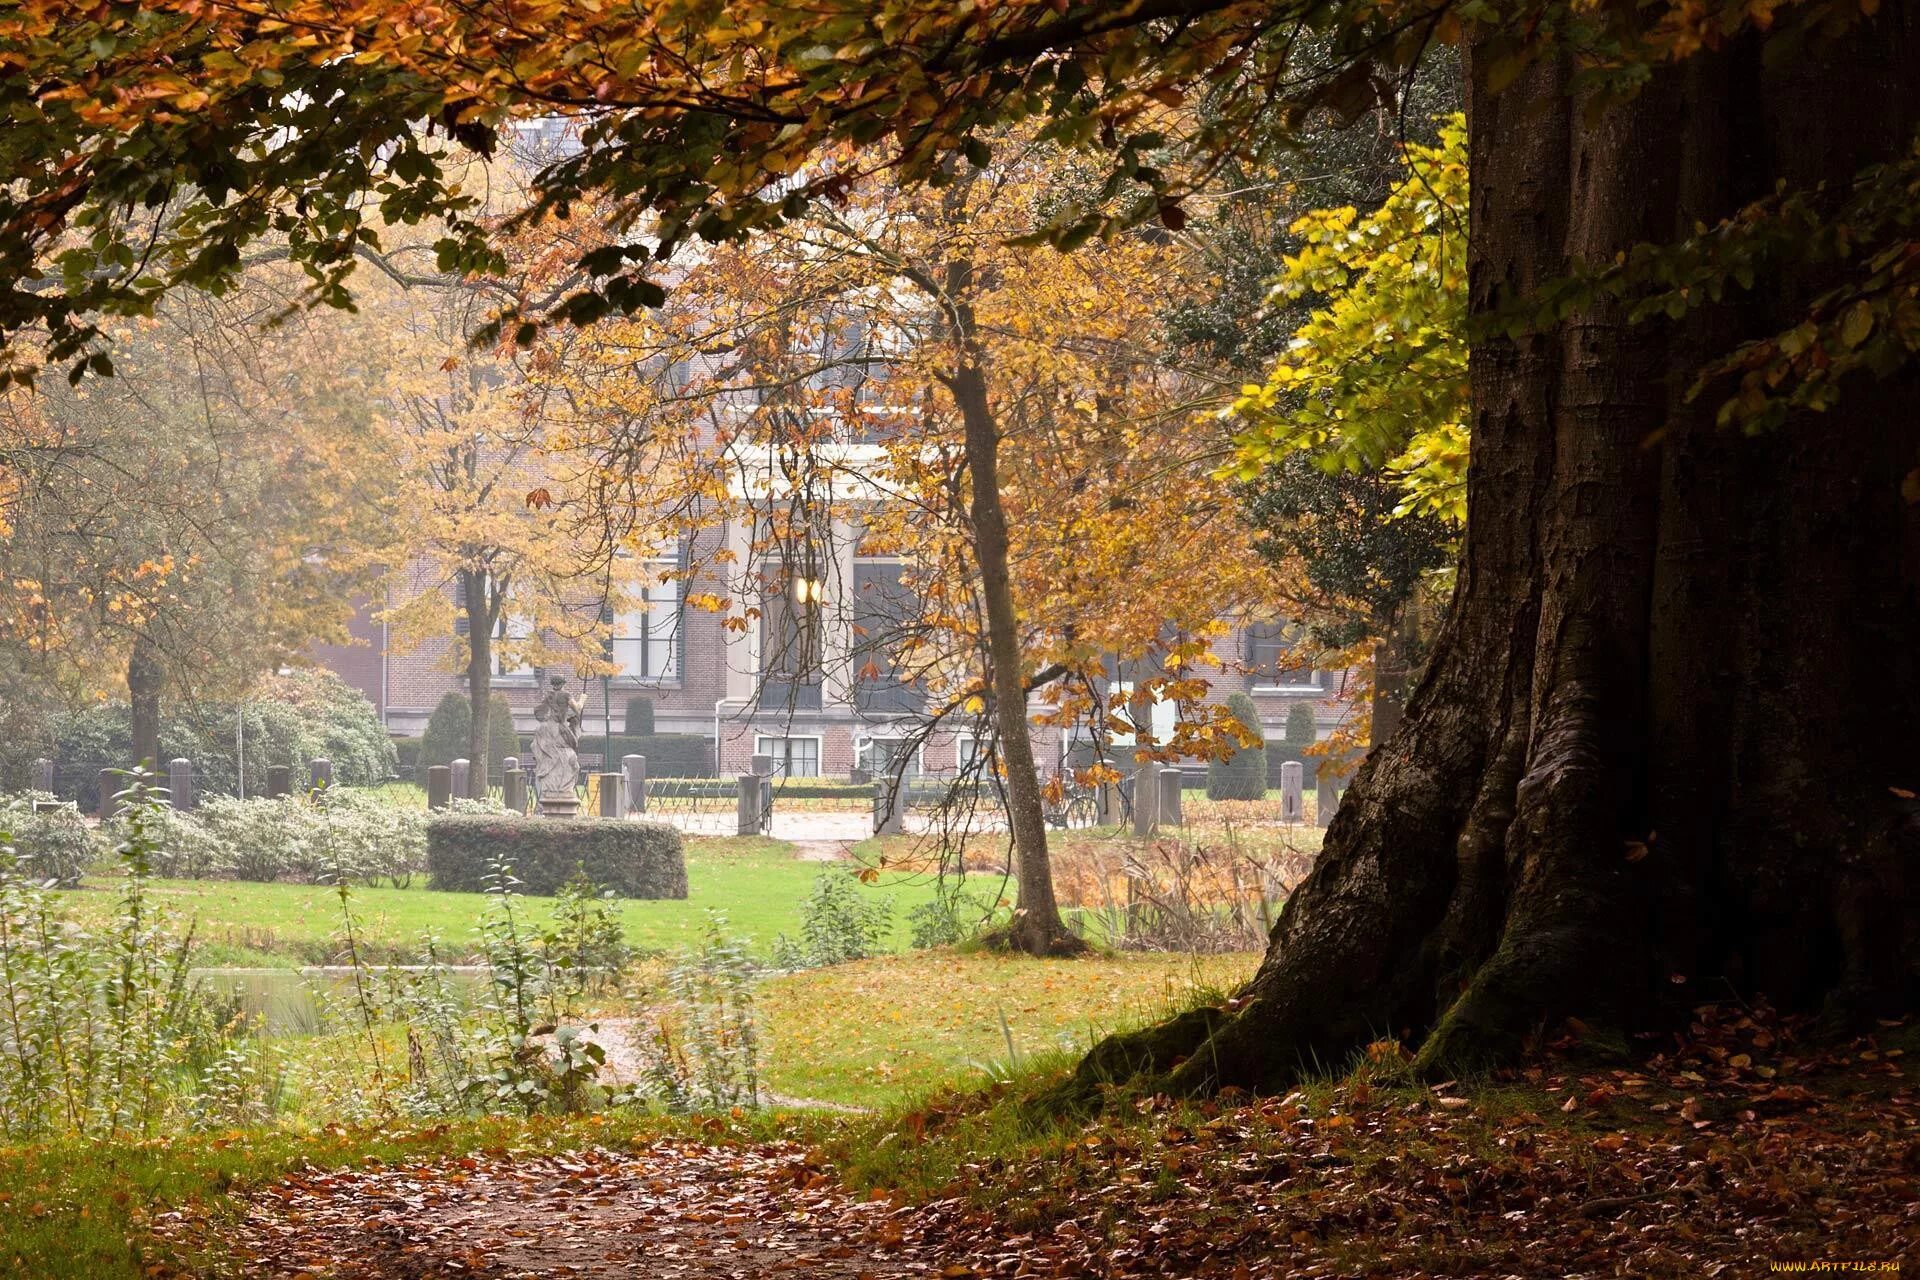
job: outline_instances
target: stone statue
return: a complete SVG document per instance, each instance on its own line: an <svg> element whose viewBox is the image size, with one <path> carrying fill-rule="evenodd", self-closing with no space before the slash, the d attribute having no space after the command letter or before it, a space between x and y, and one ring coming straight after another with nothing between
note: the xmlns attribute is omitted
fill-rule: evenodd
<svg viewBox="0 0 1920 1280"><path fill-rule="evenodd" d="M577 750L585 700L567 694L564 676L554 675L549 680L550 688L537 705L534 712L537 725L532 741L536 793L543 813L555 816L570 816L578 811L578 799L576 789L579 766Z"/></svg>

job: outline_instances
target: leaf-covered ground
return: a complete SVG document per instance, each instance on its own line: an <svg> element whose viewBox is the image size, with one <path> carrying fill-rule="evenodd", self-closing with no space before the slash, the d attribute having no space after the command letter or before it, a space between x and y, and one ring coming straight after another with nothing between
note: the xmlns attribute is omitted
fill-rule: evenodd
<svg viewBox="0 0 1920 1280"><path fill-rule="evenodd" d="M194 1257L217 1240L253 1276L674 1276L1217 1277L1671 1277L1772 1275L1814 1263L1885 1275L1920 1258L1920 1091L1906 1056L1909 1027L1833 1050L1803 1046L1795 1025L1758 1014L1703 1012L1689 1034L1634 1068L1576 1070L1553 1060L1476 1087L1403 1083L1390 1053L1342 1080L1278 1097L1190 1105L1155 1096L1116 1098L1106 1115L1079 1123L1033 1117L1010 1091L962 1096L882 1121L814 1117L793 1130L813 1143L639 1138L561 1153L488 1154L306 1173L248 1192L238 1230L229 1214L182 1213L162 1220L163 1232Z"/></svg>
<svg viewBox="0 0 1920 1280"><path fill-rule="evenodd" d="M620 1153L600 1146L551 1155L484 1154L430 1162L302 1173L250 1195L240 1221L219 1226L224 1251L242 1276L287 1280L323 1276L392 1280L447 1276L521 1277L658 1277L662 1280L742 1280L780 1276L859 1280L939 1274L943 1270L922 1243L908 1242L901 1214L885 1201L854 1199L796 1143L715 1146L675 1139ZM204 1246L209 1225L181 1212L162 1221L162 1230L185 1243Z"/></svg>

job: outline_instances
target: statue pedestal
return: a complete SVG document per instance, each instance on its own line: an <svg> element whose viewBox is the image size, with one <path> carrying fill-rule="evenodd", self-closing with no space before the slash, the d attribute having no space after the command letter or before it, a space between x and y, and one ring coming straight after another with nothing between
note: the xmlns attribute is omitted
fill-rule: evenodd
<svg viewBox="0 0 1920 1280"><path fill-rule="evenodd" d="M544 796L539 799L538 810L540 816L550 818L564 818L569 819L578 817L581 807L579 798L575 793L555 796Z"/></svg>

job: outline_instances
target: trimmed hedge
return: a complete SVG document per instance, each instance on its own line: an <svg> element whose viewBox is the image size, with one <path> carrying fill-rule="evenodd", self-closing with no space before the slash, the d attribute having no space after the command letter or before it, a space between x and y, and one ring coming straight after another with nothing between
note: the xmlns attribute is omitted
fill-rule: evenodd
<svg viewBox="0 0 1920 1280"><path fill-rule="evenodd" d="M632 695L627 701L624 714L624 733L628 736L653 736L655 732L654 704L651 699L643 695Z"/></svg>
<svg viewBox="0 0 1920 1280"><path fill-rule="evenodd" d="M607 751L608 739L602 735L583 734L578 747L580 756L597 755L604 761L611 761L611 770L617 770L621 758L629 753L646 756L648 777L712 777L712 740L704 735L676 734L641 735L614 735L611 741L612 751ZM593 727L590 720L586 728Z"/></svg>
<svg viewBox="0 0 1920 1280"><path fill-rule="evenodd" d="M1306 783L1310 786L1317 775L1318 761L1309 759L1305 751L1317 741L1317 728L1312 705L1304 702L1296 702L1289 705L1283 736L1278 743L1268 743L1267 748L1269 785L1277 789L1281 784L1281 766L1289 761L1303 763Z"/></svg>
<svg viewBox="0 0 1920 1280"><path fill-rule="evenodd" d="M1235 749L1228 758L1209 761L1206 794L1210 800L1262 799L1267 789L1268 760L1265 745ZM1234 693L1226 702L1226 709L1244 726L1256 733L1261 729L1257 708L1250 697L1243 693Z"/></svg>
<svg viewBox="0 0 1920 1280"><path fill-rule="evenodd" d="M472 709L470 699L462 693L447 692L432 712L424 734L415 777L424 785L425 775L418 770L437 765L450 765L454 759L468 758L471 747ZM490 777L499 777L505 757L523 755L520 739L514 726L513 711L503 694L494 692L489 699L488 732L489 739L488 764Z"/></svg>
<svg viewBox="0 0 1920 1280"><path fill-rule="evenodd" d="M585 818L569 820L478 814L435 814L427 825L427 855L431 889L458 892L484 892L496 860L505 859L519 883L521 893L551 897L578 872L619 896L644 899L687 898L688 888L682 837L677 830L661 824Z"/></svg>

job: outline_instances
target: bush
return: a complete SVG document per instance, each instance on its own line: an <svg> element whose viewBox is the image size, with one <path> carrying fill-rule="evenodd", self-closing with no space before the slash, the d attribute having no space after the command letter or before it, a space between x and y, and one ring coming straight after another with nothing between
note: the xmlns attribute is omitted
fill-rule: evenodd
<svg viewBox="0 0 1920 1280"><path fill-rule="evenodd" d="M1209 762L1206 793L1209 799L1263 799L1266 791L1268 769L1265 745L1239 748L1225 759L1217 759ZM1261 730L1257 708L1250 697L1242 692L1228 697L1226 709L1242 724L1257 734Z"/></svg>
<svg viewBox="0 0 1920 1280"><path fill-rule="evenodd" d="M633 695L626 702L623 733L628 737L645 736L655 735L655 718L653 701L642 695Z"/></svg>
<svg viewBox="0 0 1920 1280"><path fill-rule="evenodd" d="M484 892L495 861L506 861L524 893L553 897L568 880L579 874L625 898L687 898L687 881L681 833L663 825L626 821L537 819L460 813L433 814L427 821L427 862L434 890Z"/></svg>
<svg viewBox="0 0 1920 1280"><path fill-rule="evenodd" d="M342 877L350 881L401 885L425 866L425 811L387 802L373 792L331 788L311 800L304 796L242 800L221 796L209 797L191 814L165 808L149 821L155 826L154 873L183 878L228 878L264 882L332 883ZM124 834L124 821L118 818L106 829L116 840Z"/></svg>
<svg viewBox="0 0 1920 1280"><path fill-rule="evenodd" d="M999 905L992 900L943 881L936 889L936 897L912 908L907 915L911 947L918 949L957 945L970 941L984 933L1003 915Z"/></svg>
<svg viewBox="0 0 1920 1280"><path fill-rule="evenodd" d="M415 779L424 783L424 769L436 765L449 765L454 759L469 758L472 723L471 704L465 695L450 691L443 696L431 715L423 739ZM502 694L494 693L489 700L488 733L489 737L488 764L490 777L500 777L506 755L521 755L519 735L514 726L512 709Z"/></svg>
<svg viewBox="0 0 1920 1280"><path fill-rule="evenodd" d="M1269 786L1276 787L1280 786L1280 768L1286 762L1299 762L1303 764L1305 781L1310 785L1317 772L1317 762L1309 760L1306 751L1317 741L1317 728L1312 705L1305 702L1295 702L1289 706L1283 736L1279 743L1267 745Z"/></svg>
<svg viewBox="0 0 1920 1280"><path fill-rule="evenodd" d="M808 898L802 904L801 938L797 943L782 935L775 940L773 957L776 967L792 970L827 966L866 958L882 951L891 932L892 914L890 901L863 896L861 881L850 871L830 867L820 874Z"/></svg>
<svg viewBox="0 0 1920 1280"><path fill-rule="evenodd" d="M396 755L396 769L401 777L418 780L420 774L423 737L398 737L392 740Z"/></svg>
<svg viewBox="0 0 1920 1280"><path fill-rule="evenodd" d="M308 760L323 757L333 761L336 786L371 786L393 775L396 753L371 703L332 673L311 671L272 677L238 709L231 703L176 709L161 719L158 763L181 757L193 761L201 794L235 792L238 783L233 750L236 716L242 721L248 791L264 792L268 766L292 765L297 781L303 781ZM68 716L57 725L57 759L63 773L76 778L75 799L88 813L98 810L98 770L132 766L130 713L124 703L111 703Z"/></svg>
<svg viewBox="0 0 1920 1280"><path fill-rule="evenodd" d="M34 803L52 798L38 792L0 798L0 843L12 843L18 872L37 883L53 882L62 888L74 886L104 852L102 845L74 807L65 805L36 814Z"/></svg>

